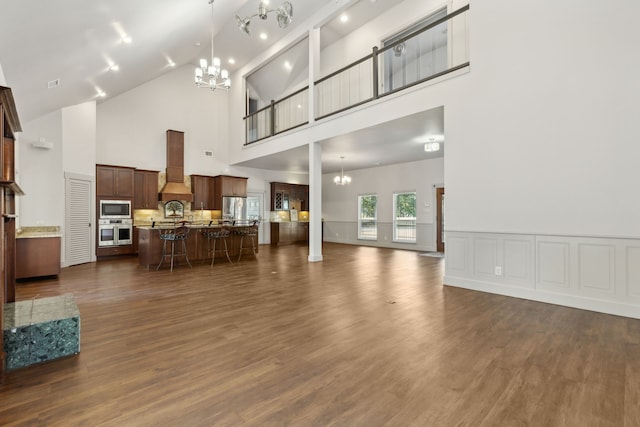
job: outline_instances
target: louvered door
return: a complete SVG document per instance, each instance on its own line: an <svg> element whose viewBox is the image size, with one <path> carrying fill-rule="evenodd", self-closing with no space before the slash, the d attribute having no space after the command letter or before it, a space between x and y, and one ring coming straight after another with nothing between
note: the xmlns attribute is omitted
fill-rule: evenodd
<svg viewBox="0 0 640 427"><path fill-rule="evenodd" d="M66 219L65 242L65 258L67 266L91 262L93 227L92 228L91 202L91 190L93 187L93 182L89 179L84 179L80 177L67 175L66 180Z"/></svg>

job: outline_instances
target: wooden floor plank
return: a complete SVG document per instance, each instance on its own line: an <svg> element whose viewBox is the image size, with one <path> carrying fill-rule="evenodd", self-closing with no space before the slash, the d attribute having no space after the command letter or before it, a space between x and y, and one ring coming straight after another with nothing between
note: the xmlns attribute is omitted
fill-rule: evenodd
<svg viewBox="0 0 640 427"><path fill-rule="evenodd" d="M134 257L64 268L59 277L20 283L16 292L19 300L73 293L81 313L81 353L74 357L10 372L0 390L0 425L225 426L299 426L620 425L640 425L640 321L443 286L444 259L418 256L416 252L326 243L323 263L308 263L306 246L261 247L257 257L247 257L235 264L180 266L173 270L149 271L139 267Z"/></svg>

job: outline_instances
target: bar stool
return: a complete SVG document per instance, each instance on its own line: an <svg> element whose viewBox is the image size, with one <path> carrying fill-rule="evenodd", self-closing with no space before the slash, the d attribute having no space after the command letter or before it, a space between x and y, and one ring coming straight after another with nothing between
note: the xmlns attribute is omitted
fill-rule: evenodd
<svg viewBox="0 0 640 427"><path fill-rule="evenodd" d="M207 238L208 248L208 252L206 253L211 253L212 258L211 262L211 266L213 266L216 252L224 252L226 256L230 263L232 263L229 255L227 242L227 238L230 234L230 228L227 226L223 226L216 229L203 229L202 234ZM221 239L224 244L224 249L216 249L216 241ZM213 248L211 243L213 240Z"/></svg>
<svg viewBox="0 0 640 427"><path fill-rule="evenodd" d="M240 260L243 250L250 249L252 250L254 256L256 256L255 247L255 239L258 235L259 226L260 220L255 220L248 223L251 225L242 226L236 229L235 232L236 234L240 235L239 253L238 262ZM251 247L243 246L243 244L245 237L249 238L251 242Z"/></svg>
<svg viewBox="0 0 640 427"><path fill-rule="evenodd" d="M159 229L160 238L163 242L163 251L161 259L156 269L157 271L168 256L171 264L171 271L173 271L174 257L183 256L191 269L192 267L188 259L186 243L189 233L189 228L183 225L172 229ZM175 253L175 246L176 242L182 242L182 251ZM171 248L171 252L167 254L167 244L169 241Z"/></svg>

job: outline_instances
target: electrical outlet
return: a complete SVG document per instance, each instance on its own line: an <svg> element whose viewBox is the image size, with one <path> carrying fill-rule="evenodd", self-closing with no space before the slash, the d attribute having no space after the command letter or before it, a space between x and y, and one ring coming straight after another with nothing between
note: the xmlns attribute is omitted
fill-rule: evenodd
<svg viewBox="0 0 640 427"><path fill-rule="evenodd" d="M502 274L502 267L500 266L495 266L495 275L497 276L501 276Z"/></svg>

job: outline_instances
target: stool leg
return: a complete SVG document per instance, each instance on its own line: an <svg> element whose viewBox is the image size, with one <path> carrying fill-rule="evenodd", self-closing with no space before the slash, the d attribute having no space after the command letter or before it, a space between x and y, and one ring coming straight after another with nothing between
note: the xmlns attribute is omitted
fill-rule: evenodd
<svg viewBox="0 0 640 427"><path fill-rule="evenodd" d="M187 252L186 241L184 238L182 241L183 251L183 253L185 257L185 259L190 268L192 268L192 266L189 261Z"/></svg>
<svg viewBox="0 0 640 427"><path fill-rule="evenodd" d="M243 242L244 236L241 236L239 248L239 253L238 262L240 261L242 253L243 247Z"/></svg>
<svg viewBox="0 0 640 427"><path fill-rule="evenodd" d="M173 271L174 259L174 245L175 241L173 239L171 242L171 266L170 270L171 272Z"/></svg>
<svg viewBox="0 0 640 427"><path fill-rule="evenodd" d="M167 241L165 239L163 242L163 247L161 259L156 269L157 270L159 269L163 262L165 258L166 254L166 245Z"/></svg>
<svg viewBox="0 0 640 427"><path fill-rule="evenodd" d="M231 259L230 258L228 250L227 241L226 236L223 240L225 248L225 254L230 263L232 263Z"/></svg>
<svg viewBox="0 0 640 427"><path fill-rule="evenodd" d="M255 248L254 237L252 236L250 236L251 240L251 245L252 245L251 247L254 257L256 256Z"/></svg>
<svg viewBox="0 0 640 427"><path fill-rule="evenodd" d="M212 258L211 263L211 267L213 267L214 263L215 256L216 250L215 251L216 241L218 239L214 238L213 241L213 251L211 253Z"/></svg>

